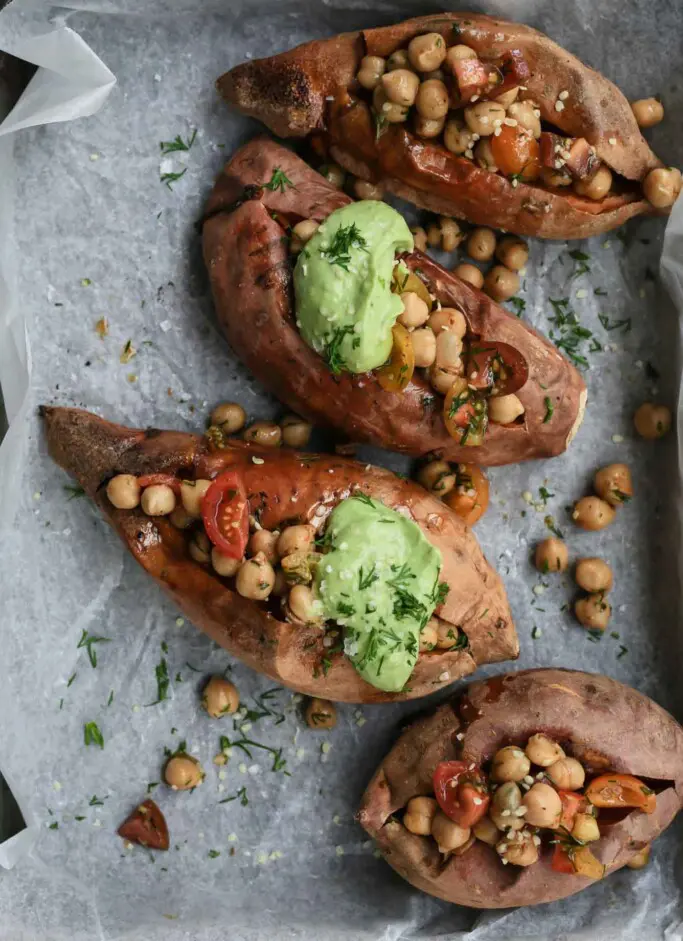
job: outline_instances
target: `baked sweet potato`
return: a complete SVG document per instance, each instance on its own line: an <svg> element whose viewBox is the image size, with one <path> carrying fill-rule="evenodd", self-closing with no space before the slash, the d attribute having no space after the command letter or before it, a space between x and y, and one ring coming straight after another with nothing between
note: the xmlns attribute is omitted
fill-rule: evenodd
<svg viewBox="0 0 683 941"><path fill-rule="evenodd" d="M480 664L517 657L518 643L502 582L486 561L474 536L451 510L419 487L386 471L342 458L258 447L234 439L217 448L205 437L173 431L128 429L80 409L44 407L42 411L50 454L58 464L75 477L104 514L138 562L168 592L188 618L215 641L252 668L293 689L327 699L360 703L421 697L473 671ZM450 586L445 601L436 609L440 626L453 631L452 649L434 649L419 656L408 686L400 693L389 694L363 681L337 643L328 647L322 625L286 621L279 597L260 603L239 595L233 579L219 576L206 557L204 565L188 552L188 530L177 528L168 516L149 517L139 506L129 510L115 508L108 495L108 485L116 475L132 475L148 483L211 480L228 471L235 471L247 496L249 513L266 530L280 529L289 524L310 522L319 534L335 504L357 491L372 496L412 519L442 555L441 579Z"/></svg>
<svg viewBox="0 0 683 941"><path fill-rule="evenodd" d="M426 209L521 234L553 239L583 238L609 231L633 217L654 210L642 194L646 174L662 165L641 134L629 104L617 87L542 34L530 27L473 13L447 13L411 19L397 25L342 34L329 39L310 42L282 54L241 64L222 76L216 85L229 104L261 120L279 137L314 136L320 148L343 167L364 180L383 183L389 191ZM425 105L417 98L417 113L410 103L401 114L387 100L380 72L400 67L414 70L439 86L430 88ZM421 66L404 54L412 39L431 34L441 37L443 61L439 54ZM485 102L503 102L505 110L498 112L498 134L470 119L468 109ZM558 135L559 146L544 168L537 143L542 132ZM463 117L481 136L460 136L457 122ZM378 71L376 87L366 70L358 77L366 56ZM588 192L582 184L601 167L607 168ZM521 115L519 103L528 101L533 110ZM470 50L461 59L453 47ZM493 145L493 158L481 137Z"/></svg>
<svg viewBox="0 0 683 941"><path fill-rule="evenodd" d="M406 729L382 763L363 796L358 819L380 847L388 862L413 885L447 901L478 908L494 908L536 904L563 898L589 886L591 882L624 866L671 823L683 803L683 730L669 714L642 694L604 676L554 669L538 669L496 677L472 684L466 692ZM529 794L542 778L547 810L549 795L562 809L551 830L510 830L494 849L495 833L489 838L490 825L473 824L479 834L470 845L461 834L462 846L453 853L442 854L431 836L409 831L421 829L403 813L413 797L433 794L461 760L471 776L491 774L498 785L492 796L483 785L477 804L482 814L496 804L496 793L509 794L511 781L518 781L526 802L520 816L530 817ZM555 755L545 759L537 749L542 745L564 749L562 774L578 768L581 785L554 795L550 791L561 779L553 772ZM502 861L513 848L517 853L527 839L537 859L504 865ZM512 751L512 760L526 762L516 774L528 771L522 779L500 766ZM522 749L540 765L539 775L528 775L529 762ZM451 820L462 818L463 804L456 809L451 797ZM435 792L440 807L449 800L448 789ZM498 818L500 824L515 819L515 809Z"/></svg>
<svg viewBox="0 0 683 941"><path fill-rule="evenodd" d="M333 373L325 360L304 342L295 322L288 226L306 218L319 221L352 201L290 151L272 141L261 139L249 142L234 155L219 178L208 202L203 230L204 250L219 321L233 349L260 381L292 409L317 424L331 425L350 438L418 456L435 452L453 461L469 461L482 465L504 464L559 454L567 448L583 417L587 392L580 374L552 345L529 326L417 250L401 257L406 268L419 275L418 286L429 291L442 307L461 311L476 346L506 348L515 367L515 390L525 413L511 425L490 424L481 444L475 446L448 432L444 419L444 399L435 393L425 374L417 369L402 392L387 392L376 373Z"/></svg>

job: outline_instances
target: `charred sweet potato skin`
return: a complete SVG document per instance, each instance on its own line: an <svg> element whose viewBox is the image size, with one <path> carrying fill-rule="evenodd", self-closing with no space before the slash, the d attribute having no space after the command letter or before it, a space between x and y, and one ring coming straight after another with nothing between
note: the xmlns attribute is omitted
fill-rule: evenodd
<svg viewBox="0 0 683 941"><path fill-rule="evenodd" d="M448 901L477 908L498 908L545 903L569 896L592 884L585 876L560 874L551 868L551 848L544 846L539 862L525 869L502 865L494 849L477 841L463 856L453 856L444 864L433 840L410 833L395 816L414 795L431 793L433 772L439 762L457 757L479 764L489 761L500 746L510 744L524 745L531 735L540 731L550 735L594 775L607 769L658 782L657 806L653 815L635 811L602 827L602 838L590 847L609 873L621 868L632 855L666 829L683 805L683 730L673 717L644 695L607 677L568 670L540 669L494 677L471 685L465 693L409 727L380 765L363 796L358 818L370 835L374 837L388 862L415 887Z"/></svg>

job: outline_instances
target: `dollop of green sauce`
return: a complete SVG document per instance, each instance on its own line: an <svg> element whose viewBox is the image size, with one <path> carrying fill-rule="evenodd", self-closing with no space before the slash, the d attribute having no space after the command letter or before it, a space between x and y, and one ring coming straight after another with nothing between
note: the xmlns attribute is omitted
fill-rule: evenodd
<svg viewBox="0 0 683 941"><path fill-rule="evenodd" d="M426 539L417 523L361 493L340 502L331 513L325 535L326 552L317 567L315 579L315 592L322 606L324 617L338 622L344 629L344 650L361 676L372 685L382 690L393 692L402 690L410 677L418 657L420 632L443 597L439 578L442 562L441 553Z"/></svg>
<svg viewBox="0 0 683 941"><path fill-rule="evenodd" d="M389 357L392 345L391 329L403 308L400 297L389 290L396 253L413 250L413 238L406 222L398 212L382 201L363 200L348 205L331 213L301 251L294 270L297 325L305 342L326 359L333 372L362 373L381 366Z"/></svg>

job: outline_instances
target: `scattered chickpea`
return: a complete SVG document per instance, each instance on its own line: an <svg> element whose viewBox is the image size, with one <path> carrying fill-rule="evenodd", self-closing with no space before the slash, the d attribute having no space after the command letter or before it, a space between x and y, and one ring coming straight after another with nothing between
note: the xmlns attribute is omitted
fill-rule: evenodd
<svg viewBox="0 0 683 941"><path fill-rule="evenodd" d="M354 194L358 199L365 200L370 200L381 201L384 196L384 189L381 183L374 183L360 179L355 179L353 183L353 190Z"/></svg>
<svg viewBox="0 0 683 941"><path fill-rule="evenodd" d="M408 69L396 69L382 75L381 80L382 87L388 100L396 104L409 107L414 104L420 83L420 79L416 73Z"/></svg>
<svg viewBox="0 0 683 941"><path fill-rule="evenodd" d="M646 198L656 209L666 209L672 206L676 200L681 190L681 172L675 168L657 168L650 171L644 181L643 190Z"/></svg>
<svg viewBox="0 0 683 941"><path fill-rule="evenodd" d="M415 797L408 801L403 819L403 824L409 832L419 835L430 835L433 821L438 809L438 805L435 799L428 797Z"/></svg>
<svg viewBox="0 0 683 941"><path fill-rule="evenodd" d="M461 371L450 369L444 369L438 366L434 363L429 369L428 374L429 382L435 390L442 395L446 395L452 386L454 381L460 375Z"/></svg>
<svg viewBox="0 0 683 941"><path fill-rule="evenodd" d="M496 752L493 758L491 773L492 779L497 782L516 782L522 780L530 771L530 761L522 750L516 746L506 746Z"/></svg>
<svg viewBox="0 0 683 941"><path fill-rule="evenodd" d="M305 720L308 726L315 729L331 729L335 727L337 722L337 716L335 704L327 700L315 697L311 697L306 704L305 713Z"/></svg>
<svg viewBox="0 0 683 941"><path fill-rule="evenodd" d="M416 112L414 119L414 129L417 136L426 139L432 139L438 137L442 132L445 126L445 116L438 118L431 118L425 117Z"/></svg>
<svg viewBox="0 0 683 941"><path fill-rule="evenodd" d="M306 585L300 584L296 584L291 589L287 600L289 612L294 620L303 624L311 624L320 621L320 616L316 602L311 588Z"/></svg>
<svg viewBox="0 0 683 941"><path fill-rule="evenodd" d="M492 136L497 128L501 126L506 116L505 108L497 102L489 101L482 101L464 108L465 121L470 130L481 137Z"/></svg>
<svg viewBox="0 0 683 941"><path fill-rule="evenodd" d="M662 103L655 98L638 99L631 103L632 110L636 119L637 123L640 128L650 128L661 122L664 116L664 109Z"/></svg>
<svg viewBox="0 0 683 941"><path fill-rule="evenodd" d="M279 447L282 442L282 430L279 425L272 422L264 421L257 421L244 431L243 436L245 441L251 442L266 447Z"/></svg>
<svg viewBox="0 0 683 941"><path fill-rule="evenodd" d="M461 368L462 362L463 343L460 337L451 331L443 330L436 337L436 352L435 363L438 368L457 370Z"/></svg>
<svg viewBox="0 0 683 941"><path fill-rule="evenodd" d="M308 422L296 415L291 414L286 416L281 420L282 438L282 442L286 447L297 448L297 449L306 447L309 443L312 432L312 425Z"/></svg>
<svg viewBox="0 0 683 941"><path fill-rule="evenodd" d="M437 648L442 649L451 649L458 642L459 634L458 627L446 621L437 618Z"/></svg>
<svg viewBox="0 0 683 941"><path fill-rule="evenodd" d="M471 148L474 143L471 130L458 118L451 118L446 121L444 132L444 145L449 151L458 155L462 155Z"/></svg>
<svg viewBox="0 0 683 941"><path fill-rule="evenodd" d="M538 544L535 551L535 564L537 569L543 573L554 572L562 572L566 570L568 565L568 549L566 544L561 539L554 537L548 537Z"/></svg>
<svg viewBox="0 0 683 941"><path fill-rule="evenodd" d="M437 842L438 848L441 853L448 853L464 845L470 839L470 829L461 827L448 817L439 809L436 812L432 820L431 830L431 834Z"/></svg>
<svg viewBox="0 0 683 941"><path fill-rule="evenodd" d="M137 477L129 474L120 474L111 478L107 485L106 492L109 500L116 509L133 509L137 507L140 501L140 495L141 489Z"/></svg>
<svg viewBox="0 0 683 941"><path fill-rule="evenodd" d="M594 842L600 839L600 833L598 823L596 819L593 815L584 813L578 813L575 818L571 833L572 837L584 843Z"/></svg>
<svg viewBox="0 0 683 941"><path fill-rule="evenodd" d="M387 71L389 71L401 68L410 68L410 62L407 50L403 49L398 49L387 58Z"/></svg>
<svg viewBox="0 0 683 941"><path fill-rule="evenodd" d="M632 856L626 864L627 867L634 870L638 870L643 868L648 864L651 852L651 845L648 844Z"/></svg>
<svg viewBox="0 0 683 941"><path fill-rule="evenodd" d="M527 265L529 257L529 252L527 244L521 239L515 236L504 236L497 245L496 250L496 256L500 262L508 268L514 271L519 271Z"/></svg>
<svg viewBox="0 0 683 941"><path fill-rule="evenodd" d="M524 831L521 835L521 839L510 840L504 837L497 845L497 849L502 859L510 864L522 867L530 866L536 863L539 857L539 847L534 839L534 835L529 831Z"/></svg>
<svg viewBox="0 0 683 941"><path fill-rule="evenodd" d="M428 72L439 68L446 58L447 48L443 38L439 33L433 32L414 37L408 45L408 57L413 68L421 72Z"/></svg>
<svg viewBox="0 0 683 941"><path fill-rule="evenodd" d="M427 243L434 248L441 248L441 227L435 221L427 227Z"/></svg>
<svg viewBox="0 0 683 941"><path fill-rule="evenodd" d="M534 138L539 139L541 132L541 119L536 113L537 109L534 103L528 100L519 102L519 101L514 102L507 107L507 116L512 119L517 121L518 125L532 132Z"/></svg>
<svg viewBox="0 0 683 941"><path fill-rule="evenodd" d="M196 561L202 564L206 564L210 561L212 548L211 542L206 534L203 530L198 530L194 533L189 545L188 550L191 557Z"/></svg>
<svg viewBox="0 0 683 941"><path fill-rule="evenodd" d="M423 82L419 86L415 100L415 107L417 111L423 118L435 120L445 118L449 109L449 94L446 85L437 79L430 79Z"/></svg>
<svg viewBox="0 0 683 941"><path fill-rule="evenodd" d="M262 553L270 564L277 562L278 554L276 548L280 534L264 529L259 529L250 535L247 545L247 551L250 556L254 556L259 553Z"/></svg>
<svg viewBox="0 0 683 941"><path fill-rule="evenodd" d="M169 516L169 519L173 526L181 530L188 529L194 522L194 518L189 515L183 506L179 503L174 509Z"/></svg>
<svg viewBox="0 0 683 941"><path fill-rule="evenodd" d="M415 249L422 252L425 252L427 247L427 234L424 228L420 226L411 227L411 231L413 235Z"/></svg>
<svg viewBox="0 0 683 941"><path fill-rule="evenodd" d="M311 548L315 535L315 530L313 526L309 524L297 524L285 528L280 535L277 542L277 553L281 559L298 551L307 551Z"/></svg>
<svg viewBox="0 0 683 941"><path fill-rule="evenodd" d="M363 88L372 91L378 85L385 71L387 63L384 58L377 56L365 56L361 61L359 70L356 77Z"/></svg>
<svg viewBox="0 0 683 941"><path fill-rule="evenodd" d="M473 265L464 263L458 265L453 269L453 273L462 280L479 290L483 287L484 281L484 276L480 269Z"/></svg>
<svg viewBox="0 0 683 941"><path fill-rule="evenodd" d="M411 335L414 357L414 363L415 367L422 368L429 367L434 363L436 355L436 338L432 330L428 327L414 330Z"/></svg>
<svg viewBox="0 0 683 941"><path fill-rule="evenodd" d="M489 270L484 279L484 291L495 301L502 302L508 300L518 292L520 284L520 280L517 273L501 265L496 265Z"/></svg>
<svg viewBox="0 0 683 941"><path fill-rule="evenodd" d="M522 807L522 792L515 782L507 781L495 790L489 812L489 817L498 830L519 830L523 828L524 824L523 814L516 813Z"/></svg>
<svg viewBox="0 0 683 941"><path fill-rule="evenodd" d="M373 106L376 113L380 115L389 123L401 123L407 120L409 112L409 107L388 101L382 85L378 85L373 92Z"/></svg>
<svg viewBox="0 0 683 941"><path fill-rule="evenodd" d="M612 173L606 166L601 165L592 177L586 180L576 180L572 186L577 194L591 199L597 201L602 199L610 192L612 181Z"/></svg>
<svg viewBox="0 0 683 941"><path fill-rule="evenodd" d="M514 393L502 396L492 396L489 400L488 411L489 421L505 425L510 424L524 414L525 410L520 400Z"/></svg>
<svg viewBox="0 0 683 941"><path fill-rule="evenodd" d="M449 217L440 216L441 242L443 250L447 252L452 252L457 248L464 238L464 234L459 225L455 220Z"/></svg>
<svg viewBox="0 0 683 941"><path fill-rule="evenodd" d="M628 501L633 496L633 488L631 476L628 466L622 463L616 463L607 466L597 471L594 477L594 487L597 494L610 505L617 507Z"/></svg>
<svg viewBox="0 0 683 941"><path fill-rule="evenodd" d="M585 772L583 767L579 761L571 757L565 757L551 765L546 769L546 773L552 782L558 789L575 791L583 787L585 780Z"/></svg>
<svg viewBox="0 0 683 941"><path fill-rule="evenodd" d="M566 756L560 745L542 733L536 733L529 738L525 751L532 764L545 768Z"/></svg>
<svg viewBox="0 0 683 941"><path fill-rule="evenodd" d="M443 331L451 332L460 338L464 337L467 331L467 322L462 312L455 308L441 308L433 313L429 319L428 324L433 333L437 336Z"/></svg>
<svg viewBox="0 0 683 941"><path fill-rule="evenodd" d="M489 817L485 816L478 821L473 827L472 832L477 839L491 846L497 843L500 836L500 831Z"/></svg>
<svg viewBox="0 0 683 941"><path fill-rule="evenodd" d="M454 488L456 481L456 477L455 473L449 464L443 460L436 460L428 463L423 466L418 473L417 478L418 482L430 492L438 496L443 496L448 493Z"/></svg>
<svg viewBox="0 0 683 941"><path fill-rule="evenodd" d="M319 227L319 223L312 219L305 219L295 224L292 229L292 235L298 239L302 246L313 236Z"/></svg>
<svg viewBox="0 0 683 941"><path fill-rule="evenodd" d="M430 651L436 648L438 641L438 622L436 618L431 618L422 630L420 634L420 652Z"/></svg>
<svg viewBox="0 0 683 941"><path fill-rule="evenodd" d="M329 163L320 168L320 172L329 183L340 190L344 185L346 175L344 170L338 165L333 163Z"/></svg>
<svg viewBox="0 0 683 941"><path fill-rule="evenodd" d="M491 144L491 138L485 137L478 141L474 148L473 155L475 163L481 168L493 172L497 172L498 168L493 152Z"/></svg>
<svg viewBox="0 0 683 941"><path fill-rule="evenodd" d="M156 517L170 514L176 506L176 499L175 494L172 488L165 484L155 484L145 488L142 493L141 500L141 505L142 509L147 515Z"/></svg>
<svg viewBox="0 0 683 941"><path fill-rule="evenodd" d="M211 550L211 560L212 566L219 576L231 578L236 575L245 560L241 559L236 559L221 553L215 546Z"/></svg>
<svg viewBox="0 0 683 941"><path fill-rule="evenodd" d="M246 422L246 412L239 403L227 402L218 404L212 411L210 420L212 425L219 426L226 435L235 434L243 428Z"/></svg>
<svg viewBox="0 0 683 941"><path fill-rule="evenodd" d="M219 718L223 715L235 713L239 707L240 699L238 690L232 682L219 675L215 675L210 678L203 691L202 698L202 705L210 717Z"/></svg>
<svg viewBox="0 0 683 941"><path fill-rule="evenodd" d="M204 495L211 485L211 480L200 479L195 481L190 481L182 480L180 489L182 505L188 516L194 519L199 519L202 515L202 500Z"/></svg>
<svg viewBox="0 0 683 941"><path fill-rule="evenodd" d="M589 593L602 593L610 591L613 585L613 577L611 568L602 558L592 557L579 559L576 566L575 579L578 585Z"/></svg>
<svg viewBox="0 0 683 941"><path fill-rule="evenodd" d="M610 504L598 497L588 496L580 499L576 502L572 514L572 518L578 527L588 531L599 531L612 523L615 516L615 510Z"/></svg>
<svg viewBox="0 0 683 941"><path fill-rule="evenodd" d="M263 553L258 553L253 558L244 562L237 573L236 582L237 592L243 597L253 600L263 601L267 599L271 592L275 581L275 572Z"/></svg>
<svg viewBox="0 0 683 941"><path fill-rule="evenodd" d="M636 430L640 436L648 440L655 440L661 438L669 432L672 421L672 415L670 409L664 405L650 402L646 402L641 405L634 414L634 423Z"/></svg>
<svg viewBox="0 0 683 941"><path fill-rule="evenodd" d="M200 785L204 778L204 773L199 762L194 758L186 754L176 754L169 759L164 769L164 778L167 784L174 790L191 790Z"/></svg>
<svg viewBox="0 0 683 941"><path fill-rule="evenodd" d="M522 798L522 803L527 809L525 816L525 821L529 826L551 828L556 825L562 810L562 804L558 793L553 787L543 782L536 782Z"/></svg>
<svg viewBox="0 0 683 941"><path fill-rule="evenodd" d="M412 291L401 293L400 298L403 305L403 311L399 316L397 321L410 330L424 325L429 316L429 308L425 301Z"/></svg>
<svg viewBox="0 0 683 941"><path fill-rule="evenodd" d="M605 630L611 616L611 607L605 599L602 592L589 594L587 597L578 599L575 603L575 614L581 625L591 630Z"/></svg>
<svg viewBox="0 0 683 941"><path fill-rule="evenodd" d="M488 262L493 258L496 247L496 236L492 229L485 227L477 227L471 231L465 245L466 251L470 258L476 261L483 262Z"/></svg>

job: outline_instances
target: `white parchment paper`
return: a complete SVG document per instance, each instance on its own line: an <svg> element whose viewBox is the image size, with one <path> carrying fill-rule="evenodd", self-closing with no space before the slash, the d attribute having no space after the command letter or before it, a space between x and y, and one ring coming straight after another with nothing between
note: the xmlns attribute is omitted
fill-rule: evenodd
<svg viewBox="0 0 683 941"><path fill-rule="evenodd" d="M0 128L0 378L11 424L0 455L0 768L21 806L28 829L1 847L0 874L0 939L223 939L436 939L673 939L682 937L680 824L658 841L649 870L621 872L577 897L533 910L479 913L444 904L411 890L377 857L352 818L369 775L394 738L398 721L419 711L420 704L371 708L341 707L338 729L322 735L306 729L290 692L273 694L283 721L263 717L247 734L284 754L290 776L272 770L269 752L233 756L223 770L212 764L220 734L233 735L232 720L211 721L196 706L203 677L229 668L247 706L273 685L241 666L184 622L128 555L91 506L64 489L69 482L46 456L35 408L41 402L80 405L129 424L199 429L212 403L238 398L255 418L280 411L237 362L217 331L194 224L222 162L258 125L229 112L214 93L214 78L247 56L265 55L303 40L426 11L417 4L349 2L195 3L71 2L68 9L17 0L0 14L0 46L42 66L17 108ZM583 275L565 245L535 243L521 292L527 319L548 332L554 301L565 298L602 349L587 341L589 405L585 426L569 452L553 461L492 470L492 506L476 532L507 586L521 641L519 667L559 665L608 673L647 692L682 717L677 454L675 438L650 446L633 438L633 408L652 395L674 404L680 384L678 317L657 284L665 223L639 219L621 232L569 246L590 256ZM681 10L662 0L647 6L608 0L600 4L524 3L487 6L541 27L618 82L631 99L661 92L670 120L651 133L655 148L667 162L681 164ZM564 609L574 596L570 577L539 579L528 559L549 513L566 535L572 554L603 554L615 567L613 636L593 644ZM160 775L165 749L183 739L208 771L204 785L192 794L173 794L160 785L153 789L171 828L172 850L164 856L125 850L114 829ZM637 497L602 534L577 533L564 508L585 492L596 466L621 459L633 467ZM664 271L680 306L683 210L679 205L667 232ZM158 143L197 129L191 150L162 159ZM156 706L155 668L163 656L171 677L169 699ZM103 729L105 749L83 745L83 725L93 720ZM78 643L84 630L99 637L96 669ZM364 454L405 470L405 461L365 449ZM160 182L161 173L185 171L171 190ZM138 353L125 365L119 357L129 338ZM249 802L218 803L245 787ZM103 316L110 328L103 340L94 328Z"/></svg>

